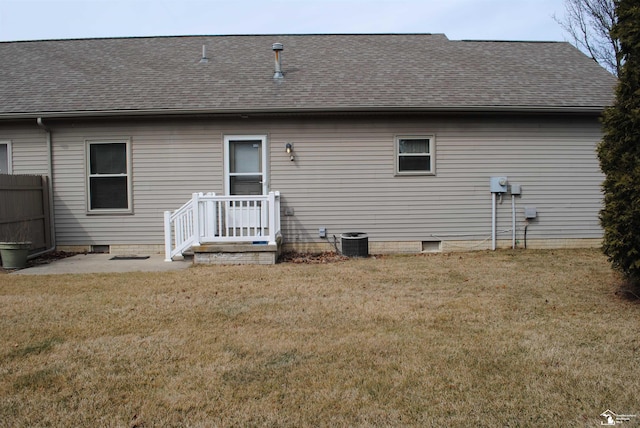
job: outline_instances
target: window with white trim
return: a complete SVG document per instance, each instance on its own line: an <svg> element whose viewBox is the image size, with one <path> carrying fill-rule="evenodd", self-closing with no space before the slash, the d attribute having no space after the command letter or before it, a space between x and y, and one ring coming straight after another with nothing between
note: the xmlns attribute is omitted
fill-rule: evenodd
<svg viewBox="0 0 640 428"><path fill-rule="evenodd" d="M10 142L6 141L0 141L0 174L12 174L11 150L11 146Z"/></svg>
<svg viewBox="0 0 640 428"><path fill-rule="evenodd" d="M435 140L434 136L397 136L395 140L396 152L396 173L400 175L435 175Z"/></svg>
<svg viewBox="0 0 640 428"><path fill-rule="evenodd" d="M118 141L87 141L87 192L88 198L87 205L89 213L131 213L131 177L130 144L128 140L120 140Z"/></svg>

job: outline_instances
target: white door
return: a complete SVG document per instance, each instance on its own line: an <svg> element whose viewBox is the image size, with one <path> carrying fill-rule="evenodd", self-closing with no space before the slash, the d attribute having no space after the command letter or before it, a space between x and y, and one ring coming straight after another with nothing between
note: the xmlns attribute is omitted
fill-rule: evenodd
<svg viewBox="0 0 640 428"><path fill-rule="evenodd" d="M225 137L226 146L227 182L226 190L228 195L263 195L267 193L266 176L264 165L266 163L265 142L266 138L262 136L248 136L232 137Z"/></svg>
<svg viewBox="0 0 640 428"><path fill-rule="evenodd" d="M225 136L225 178L227 195L266 195L268 191L266 165L266 136ZM259 228L266 223L265 213L261 208L261 203L256 204L246 203L231 205L227 207L227 227L242 228Z"/></svg>

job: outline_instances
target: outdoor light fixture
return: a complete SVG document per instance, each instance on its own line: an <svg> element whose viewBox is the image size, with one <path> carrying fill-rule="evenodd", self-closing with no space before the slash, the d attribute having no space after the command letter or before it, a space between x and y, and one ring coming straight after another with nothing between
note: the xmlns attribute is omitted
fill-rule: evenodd
<svg viewBox="0 0 640 428"><path fill-rule="evenodd" d="M285 147L286 149L286 153L290 155L290 160L293 161L295 160L294 155L291 153L293 152L292 145L291 143L287 143Z"/></svg>

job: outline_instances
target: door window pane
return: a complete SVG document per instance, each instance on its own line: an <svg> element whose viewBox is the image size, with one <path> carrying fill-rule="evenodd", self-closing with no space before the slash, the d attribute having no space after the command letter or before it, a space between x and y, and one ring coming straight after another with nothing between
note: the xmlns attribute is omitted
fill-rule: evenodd
<svg viewBox="0 0 640 428"><path fill-rule="evenodd" d="M244 175L242 176L230 176L230 194L235 195L262 195L262 176L248 176Z"/></svg>
<svg viewBox="0 0 640 428"><path fill-rule="evenodd" d="M230 173L261 173L261 141L230 141Z"/></svg>

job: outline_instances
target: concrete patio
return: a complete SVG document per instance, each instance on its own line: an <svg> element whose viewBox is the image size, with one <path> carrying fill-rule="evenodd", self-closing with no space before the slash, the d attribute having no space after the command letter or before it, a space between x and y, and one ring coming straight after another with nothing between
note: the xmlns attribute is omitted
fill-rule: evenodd
<svg viewBox="0 0 640 428"><path fill-rule="evenodd" d="M165 262L163 255L157 254L148 255L148 258L142 259L112 259L117 256L111 254L80 254L53 261L46 264L40 264L30 267L12 272L13 275L37 275L60 274L105 273L138 272L158 272L182 270L192 266L192 260L178 260L171 262Z"/></svg>

